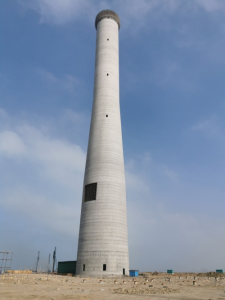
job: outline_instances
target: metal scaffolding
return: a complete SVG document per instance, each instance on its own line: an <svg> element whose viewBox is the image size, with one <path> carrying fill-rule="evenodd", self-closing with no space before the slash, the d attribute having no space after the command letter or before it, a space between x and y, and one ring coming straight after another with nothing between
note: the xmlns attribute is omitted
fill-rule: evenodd
<svg viewBox="0 0 225 300"><path fill-rule="evenodd" d="M12 252L2 251L4 252L0 252L0 275L3 271L4 272L11 269L12 258L13 256L13 252Z"/></svg>

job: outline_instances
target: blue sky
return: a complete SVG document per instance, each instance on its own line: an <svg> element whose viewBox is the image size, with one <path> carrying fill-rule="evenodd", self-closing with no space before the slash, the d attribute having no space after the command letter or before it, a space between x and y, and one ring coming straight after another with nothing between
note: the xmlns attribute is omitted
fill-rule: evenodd
<svg viewBox="0 0 225 300"><path fill-rule="evenodd" d="M224 254L225 250L224 234L225 230L225 118L225 0L125 0L101 1L81 0L8 0L0 2L1 54L0 76L1 80L0 115L0 223L1 229L0 251L14 251L13 268L34 267L38 251L41 251L40 266L45 269L48 256L57 245L57 261L76 259L83 178L92 105L96 30L94 26L95 17L101 9L114 9L121 18L120 41L120 95L125 165L126 173L130 267L144 271L164 271L169 268L179 271L199 271L225 268Z"/></svg>

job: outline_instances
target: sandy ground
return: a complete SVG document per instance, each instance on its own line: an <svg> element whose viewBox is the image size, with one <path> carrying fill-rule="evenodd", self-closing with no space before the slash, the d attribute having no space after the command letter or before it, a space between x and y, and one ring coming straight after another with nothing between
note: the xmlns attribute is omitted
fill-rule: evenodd
<svg viewBox="0 0 225 300"><path fill-rule="evenodd" d="M225 300L225 276L218 276L215 280L215 275L211 277L207 274L177 274L169 276L164 273L160 273L156 276L151 273L142 273L139 277L134 280L138 281L135 284L132 277L110 278L101 279L97 278L85 278L55 275L37 274L10 274L0 275L0 299L32 299L59 300L67 299L84 300L95 299L99 300L103 299L116 300L157 299L170 300L174 299L185 300L198 299ZM194 277L196 275L196 286L193 285Z"/></svg>

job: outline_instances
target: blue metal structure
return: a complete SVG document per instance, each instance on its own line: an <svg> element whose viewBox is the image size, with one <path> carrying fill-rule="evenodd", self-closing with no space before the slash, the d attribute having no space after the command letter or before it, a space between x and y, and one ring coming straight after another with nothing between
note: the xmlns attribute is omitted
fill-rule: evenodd
<svg viewBox="0 0 225 300"><path fill-rule="evenodd" d="M138 277L139 273L139 270L129 270L129 272L130 276L134 277Z"/></svg>

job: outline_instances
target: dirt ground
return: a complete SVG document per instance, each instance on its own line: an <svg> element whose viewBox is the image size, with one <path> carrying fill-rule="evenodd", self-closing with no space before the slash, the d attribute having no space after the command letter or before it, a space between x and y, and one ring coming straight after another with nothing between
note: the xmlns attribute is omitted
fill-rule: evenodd
<svg viewBox="0 0 225 300"><path fill-rule="evenodd" d="M224 274L218 275L212 273L208 274L202 274L178 273L169 276L164 273L142 273L136 278L134 282L132 277L111 278L86 278L56 275L38 274L8 274L0 275L0 299L15 299L20 300L24 299L65 300L63 299L85 300L94 299L99 300L103 299L116 300L137 300L141 299L174 300L172 299L187 300L195 299L220 300L225 299L225 278ZM196 285L192 285L195 280Z"/></svg>

